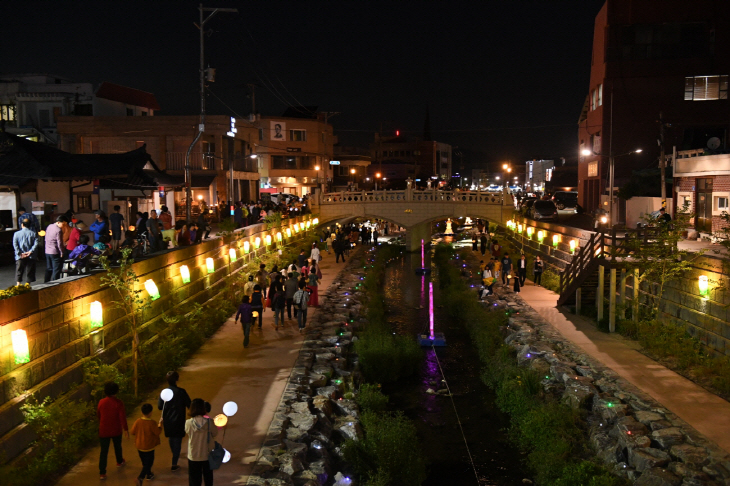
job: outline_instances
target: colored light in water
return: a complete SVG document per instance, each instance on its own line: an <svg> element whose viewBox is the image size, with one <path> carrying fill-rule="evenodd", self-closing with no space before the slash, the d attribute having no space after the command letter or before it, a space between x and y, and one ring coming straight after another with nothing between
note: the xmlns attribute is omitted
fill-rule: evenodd
<svg viewBox="0 0 730 486"><path fill-rule="evenodd" d="M244 253L246 253L246 254L250 252L250 243L247 241L246 240L243 244Z"/></svg>
<svg viewBox="0 0 730 486"><path fill-rule="evenodd" d="M144 284L145 288L148 293L148 294L152 300L156 300L160 298L160 295L157 287L155 283L152 279L148 279Z"/></svg>
<svg viewBox="0 0 730 486"><path fill-rule="evenodd" d="M191 279L190 278L190 273L189 269L187 265L182 265L180 268L180 275L184 284L190 283Z"/></svg>
<svg viewBox="0 0 730 486"><path fill-rule="evenodd" d="M429 282L429 315L430 335L430 339L433 340L435 336L434 335L434 317L433 294L433 282Z"/></svg>
<svg viewBox="0 0 730 486"><path fill-rule="evenodd" d="M213 258L209 257L210 258L206 258L206 264L207 270L209 274L214 272L215 271L215 267Z"/></svg>
<svg viewBox="0 0 730 486"><path fill-rule="evenodd" d="M266 235L265 238L265 242L266 246L270 246L272 243L272 239L271 235Z"/></svg>
<svg viewBox="0 0 730 486"><path fill-rule="evenodd" d="M277 242L282 242L283 238L282 239L282 234L281 232L277 232L276 237Z"/></svg>
<svg viewBox="0 0 730 486"><path fill-rule="evenodd" d="M233 262L237 261L237 256L236 251L234 248L230 248L229 251L229 253L230 261Z"/></svg>
<svg viewBox="0 0 730 486"><path fill-rule="evenodd" d="M554 247L558 247L560 240L560 239L559 235L555 234L557 235L553 235L553 245Z"/></svg>
<svg viewBox="0 0 730 486"><path fill-rule="evenodd" d="M254 241L254 247L255 249L259 249L261 245L261 239L260 237L256 237Z"/></svg>
<svg viewBox="0 0 730 486"><path fill-rule="evenodd" d="M90 306L90 323L92 328L101 327L103 326L103 317L102 304L98 301L93 301Z"/></svg>
<svg viewBox="0 0 730 486"><path fill-rule="evenodd" d="M30 360L29 349L26 330L16 330L11 332L11 337L15 364L28 363Z"/></svg>
<svg viewBox="0 0 730 486"><path fill-rule="evenodd" d="M709 295L709 281L708 276L704 275L700 275L698 281L700 295L705 296Z"/></svg>

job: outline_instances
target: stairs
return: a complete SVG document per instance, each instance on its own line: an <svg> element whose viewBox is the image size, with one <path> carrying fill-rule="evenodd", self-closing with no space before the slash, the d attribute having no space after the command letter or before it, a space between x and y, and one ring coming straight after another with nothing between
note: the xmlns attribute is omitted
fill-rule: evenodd
<svg viewBox="0 0 730 486"><path fill-rule="evenodd" d="M595 303L598 281L598 268L604 260L603 253L604 233L594 233L589 240L579 251L560 275L560 295L557 304L558 306L574 304L576 291L580 288L582 303Z"/></svg>

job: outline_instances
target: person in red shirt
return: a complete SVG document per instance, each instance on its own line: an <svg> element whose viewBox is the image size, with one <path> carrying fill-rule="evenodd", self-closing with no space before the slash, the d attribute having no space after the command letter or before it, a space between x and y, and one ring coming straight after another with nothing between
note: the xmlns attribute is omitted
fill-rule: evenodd
<svg viewBox="0 0 730 486"><path fill-rule="evenodd" d="M117 463L117 467L123 467L126 463L122 453L122 434L126 431L126 437L129 438L129 434L124 403L115 396L119 390L119 386L113 382L107 382L104 387L105 398L101 399L97 408L97 416L99 420L99 433L101 449L99 463L100 475L100 479L106 479L106 469L110 440L113 444Z"/></svg>

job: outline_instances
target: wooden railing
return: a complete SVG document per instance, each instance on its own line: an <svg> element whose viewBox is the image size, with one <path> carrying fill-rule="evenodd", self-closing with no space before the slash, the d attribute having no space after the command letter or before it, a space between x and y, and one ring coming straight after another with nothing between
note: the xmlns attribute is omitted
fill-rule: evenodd
<svg viewBox="0 0 730 486"><path fill-rule="evenodd" d="M572 287L574 283L581 275L585 271L591 267L598 258L602 258L604 250L604 233L593 233L587 243L581 247L577 254L568 265L560 274L560 293L561 297Z"/></svg>

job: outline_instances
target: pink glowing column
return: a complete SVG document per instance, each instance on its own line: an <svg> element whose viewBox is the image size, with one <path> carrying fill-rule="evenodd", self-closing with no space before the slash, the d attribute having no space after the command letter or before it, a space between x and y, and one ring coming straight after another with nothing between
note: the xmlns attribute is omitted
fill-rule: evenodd
<svg viewBox="0 0 730 486"><path fill-rule="evenodd" d="M424 248L424 241L422 238L421 246L421 250L422 264L421 268L425 268Z"/></svg>
<svg viewBox="0 0 730 486"><path fill-rule="evenodd" d="M434 340L434 318L433 295L433 282L429 282L429 307L430 329L430 340Z"/></svg>

